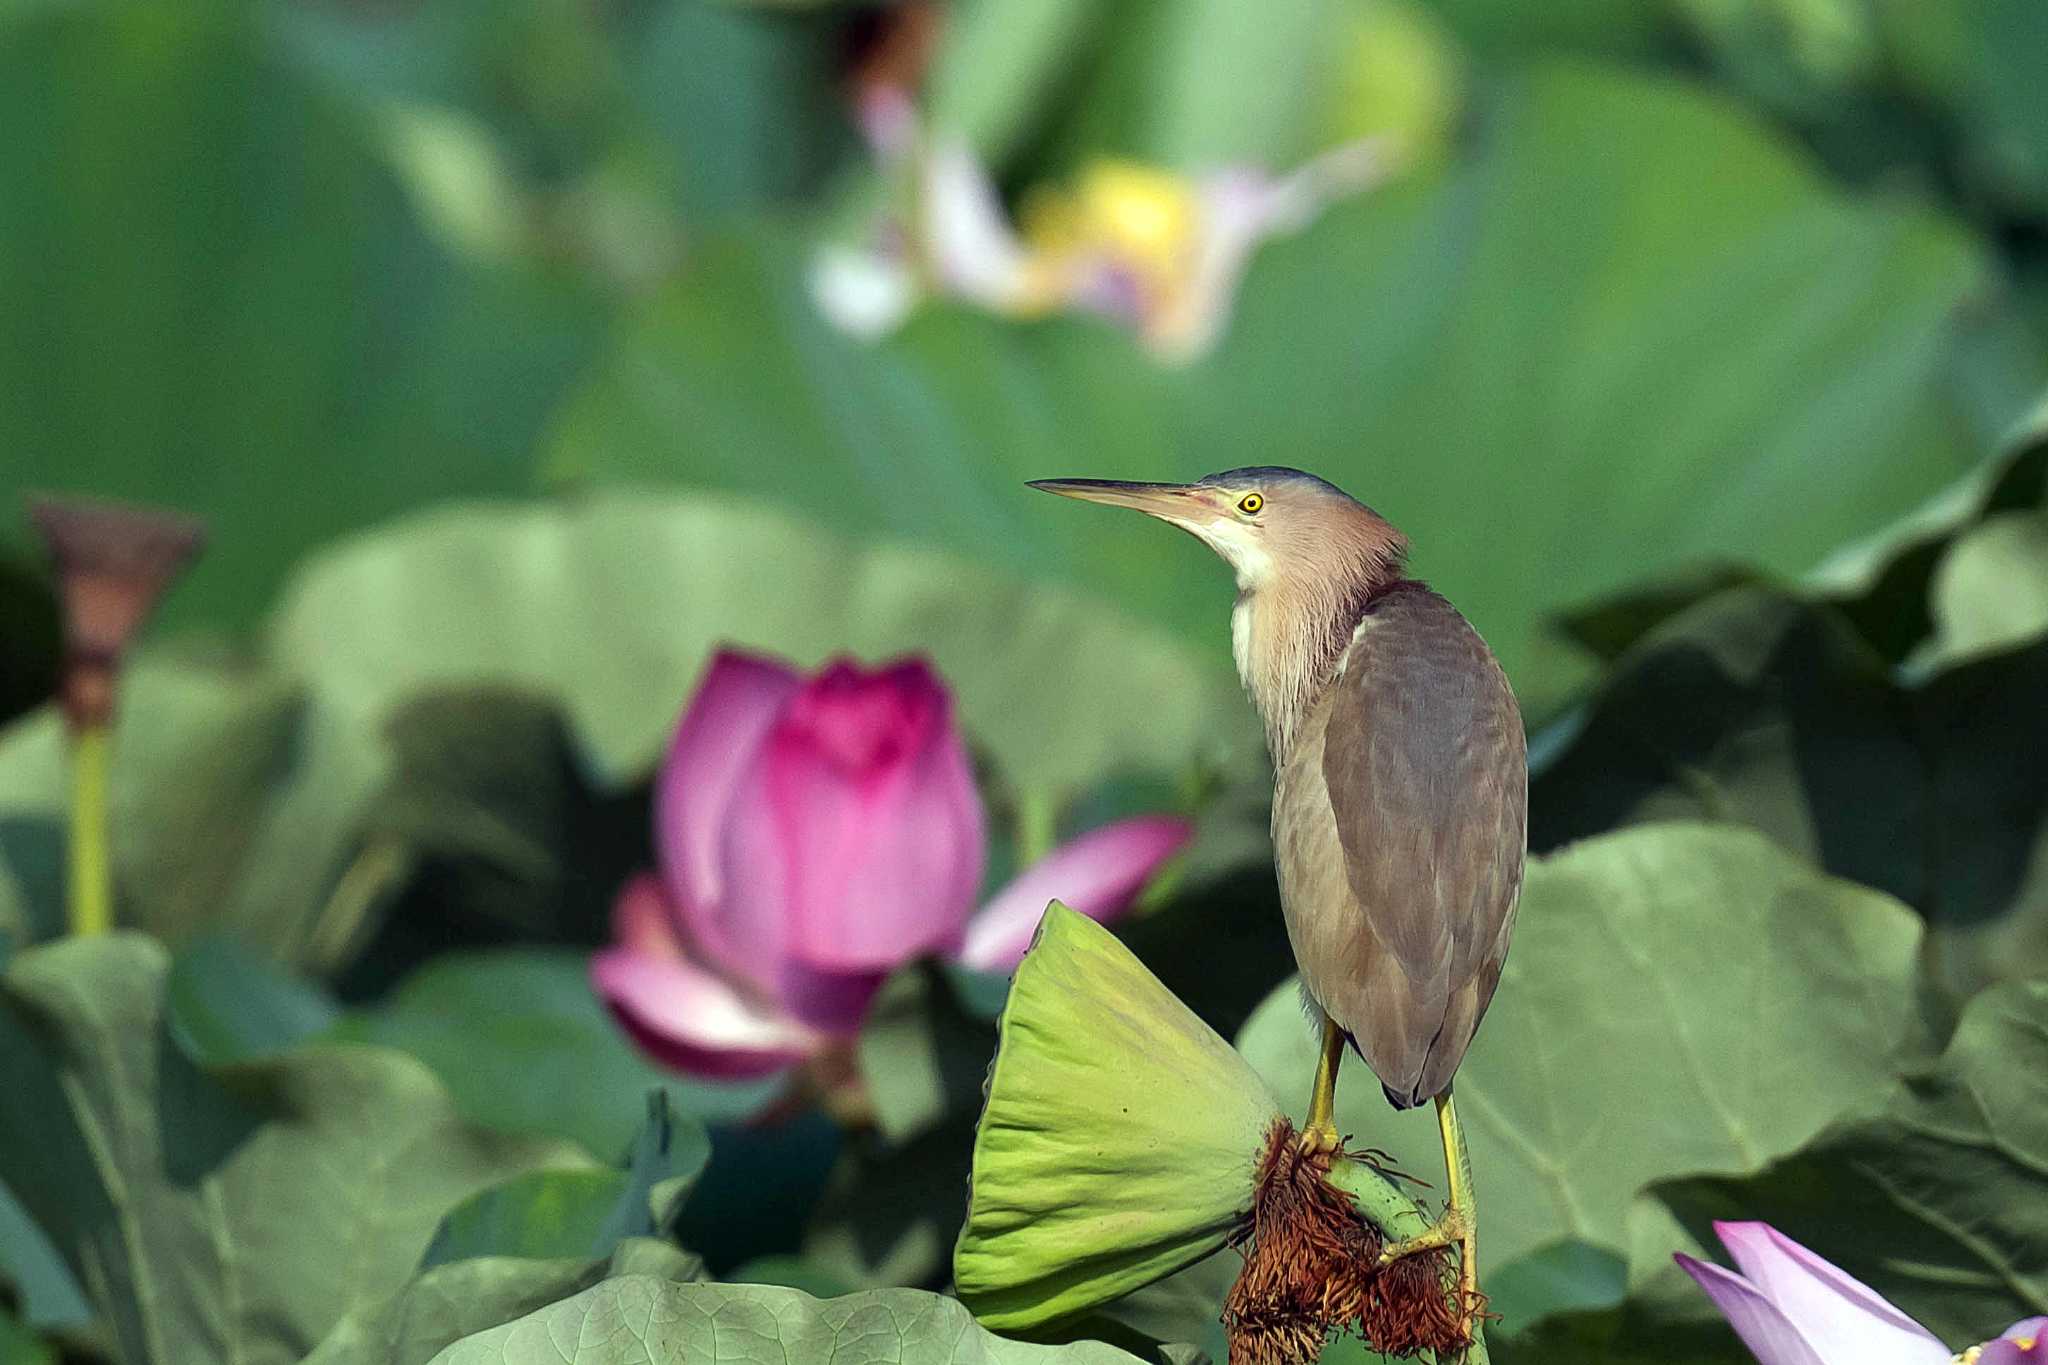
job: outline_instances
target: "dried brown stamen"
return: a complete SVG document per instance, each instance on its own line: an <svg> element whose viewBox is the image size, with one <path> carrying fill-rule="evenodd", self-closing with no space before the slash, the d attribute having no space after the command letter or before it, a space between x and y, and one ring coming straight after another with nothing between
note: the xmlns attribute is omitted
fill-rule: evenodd
<svg viewBox="0 0 2048 1365"><path fill-rule="evenodd" d="M1302 1150L1291 1123L1276 1122L1259 1166L1253 1213L1234 1241L1245 1257L1244 1267L1223 1306L1230 1365L1313 1365L1331 1331L1352 1330L1374 1349L1392 1356L1410 1356L1425 1350L1455 1351L1469 1343L1455 1300L1457 1279L1449 1253L1441 1248L1404 1257L1383 1268L1378 1263L1384 1239L1358 1214L1351 1200L1324 1180L1339 1153ZM1354 1161L1364 1154L1341 1153Z"/></svg>

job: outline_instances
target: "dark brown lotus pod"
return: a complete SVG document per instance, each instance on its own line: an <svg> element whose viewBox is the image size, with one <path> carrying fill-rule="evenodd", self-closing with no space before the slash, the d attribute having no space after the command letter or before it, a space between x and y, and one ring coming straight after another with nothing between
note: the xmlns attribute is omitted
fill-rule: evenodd
<svg viewBox="0 0 2048 1365"><path fill-rule="evenodd" d="M201 550L206 535L201 522L168 510L71 497L37 495L28 499L29 518L45 544L57 574L65 626L65 657L61 695L67 721L74 730L108 723L112 714L116 678L123 650L169 586Z"/></svg>

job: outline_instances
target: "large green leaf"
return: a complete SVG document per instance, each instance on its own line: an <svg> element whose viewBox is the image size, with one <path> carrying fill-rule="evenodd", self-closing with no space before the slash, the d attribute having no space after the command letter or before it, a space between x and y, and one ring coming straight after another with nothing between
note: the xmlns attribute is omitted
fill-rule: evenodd
<svg viewBox="0 0 2048 1365"><path fill-rule="evenodd" d="M967 0L950 14L929 80L926 100L932 125L962 139L996 164L1006 163L1027 136L1037 131L1062 98L1062 80L1076 52L1095 48L1113 16L1088 0Z"/></svg>
<svg viewBox="0 0 2048 1365"><path fill-rule="evenodd" d="M0 1312L5 1312L10 1300L21 1319L30 1324L75 1326L87 1322L92 1313L75 1278L58 1251L4 1184L0 1184Z"/></svg>
<svg viewBox="0 0 2048 1365"><path fill-rule="evenodd" d="M1842 1113L1881 1098L1910 1029L1917 920L1909 910L1879 893L1819 874L1753 832L1667 823L1587 841L1530 865L1511 954L1491 1011L1455 1082L1477 1172L1483 1272L1564 1238L1619 1249L1628 1202L1644 1183L1682 1171L1748 1172L1793 1149ZM1360 1143L1387 1148L1401 1168L1434 1182L1443 1168L1436 1126L1426 1111L1389 1112L1369 1072L1353 1058L1338 1089L1338 1126ZM1246 1026L1239 1045L1278 1094L1304 1105L1317 1045L1291 984L1276 992Z"/></svg>
<svg viewBox="0 0 2048 1365"><path fill-rule="evenodd" d="M172 1038L188 1056L205 1065L220 1065L278 1055L331 1028L339 1008L321 988L296 977L232 939L214 934L196 941L177 955L164 982L164 1021Z"/></svg>
<svg viewBox="0 0 2048 1365"><path fill-rule="evenodd" d="M18 831L22 823L0 815L0 965L4 965L8 953L40 937L37 910L21 872L14 867L15 845L21 840ZM41 907L41 913L53 920L62 913L60 892ZM27 828L38 828L38 822L29 822Z"/></svg>
<svg viewBox="0 0 2048 1365"><path fill-rule="evenodd" d="M270 598L284 568L315 542L431 497L524 487L535 426L597 330L595 299L572 281L459 265L428 239L372 143L370 121L268 49L263 5L136 7L55 6L0 27L0 185L0 295L14 302L0 318L0 447L8 451L0 503L12 508L22 489L48 485L174 505L216 523L210 552L164 607L167 621L248 625ZM0 538L19 541L18 521L0 517Z"/></svg>
<svg viewBox="0 0 2048 1365"><path fill-rule="evenodd" d="M1533 7L1512 0L1432 0L1457 33L1489 57L1511 64L1547 49L1632 58L1649 66L1711 76L1730 97L1771 112L1813 144L1839 173L1861 180L1938 184L1979 215L2038 221L2048 200L2048 101L2041 100L2029 63L2048 41L2048 19L2032 0L1958 0L1940 5L1829 0L1574 0Z"/></svg>
<svg viewBox="0 0 2048 1365"><path fill-rule="evenodd" d="M2048 637L2048 511L2015 511L1994 516L1959 537L1942 562L1931 591L1932 610L1940 631L1933 644L1943 659L1974 657Z"/></svg>
<svg viewBox="0 0 2048 1365"><path fill-rule="evenodd" d="M1927 885L1926 847L1916 835L1922 808L1918 756L1905 706L1888 669L1840 616L1770 588L1731 588L1688 609L1644 637L1563 732L1532 781L1532 847L1547 850L1628 823L1687 818L1741 820L1764 827L1790 848L1841 874L1909 900Z"/></svg>
<svg viewBox="0 0 2048 1365"><path fill-rule="evenodd" d="M577 194L625 168L649 181L650 211L670 207L692 221L811 193L854 147L850 112L839 92L835 62L848 38L849 15L838 13L761 15L715 0L692 0L640 10L596 10L535 0L452 0L395 15L276 4L269 7L286 51L352 93L454 112L477 127L500 152L515 184L539 196L559 191L557 232L576 222ZM623 227L659 236L667 224L613 223Z"/></svg>
<svg viewBox="0 0 2048 1365"><path fill-rule="evenodd" d="M1697 1178L1656 1185L1652 1192L1703 1239L1713 1218L1766 1220L1880 1291L1947 1341L1963 1345L1990 1338L2020 1318L2048 1313L2048 982L2035 981L1987 991L1971 1003L1938 1066L1904 1083L1881 1115L1831 1129L1797 1152L1749 1178Z"/></svg>
<svg viewBox="0 0 2048 1365"><path fill-rule="evenodd" d="M1660 51L1671 21L1663 6L1632 0L1562 0L1542 6L1523 5L1514 0L1429 0L1429 9L1442 16L1455 33L1482 58L1515 61L1557 50L1618 55Z"/></svg>
<svg viewBox="0 0 2048 1365"><path fill-rule="evenodd" d="M305 1360L305 1365L422 1365L454 1342L554 1304L603 1280L605 1268L602 1262L495 1257L460 1261L431 1268L388 1299L356 1310L341 1319Z"/></svg>
<svg viewBox="0 0 2048 1365"><path fill-rule="evenodd" d="M1627 1265L1623 1257L1609 1249L1574 1240L1564 1240L1539 1249L1506 1264L1486 1284L1489 1310L1500 1314L1504 1323L1527 1324L1563 1311L1605 1308L1618 1304L1625 1297Z"/></svg>
<svg viewBox="0 0 2048 1365"><path fill-rule="evenodd" d="M2035 850L2048 823L2048 774L2031 756L2048 735L2039 696L2048 679L2048 644L2038 641L1972 657L1906 685L1840 613L1771 588L1732 589L1679 613L1638 642L1582 712L1535 746L1548 754L1532 784L1532 846L1546 849L1626 823L1695 817L1749 825L1834 873L1884 890L1918 907L1932 928L1927 954L1936 986L1958 1002L1989 981L2039 972L2048 961L2048 881ZM1999 518L1954 542L1937 580L1935 657L2022 632L2028 619L2022 580L1979 563L1981 535L2005 535Z"/></svg>
<svg viewBox="0 0 2048 1365"><path fill-rule="evenodd" d="M1285 172L1346 137L1383 129L1358 127L1360 113L1376 112L1372 97L1388 98L1387 88L1373 89L1364 65L1374 40L1389 37L1367 25L1387 8L1342 0L1302 0L1281 8L1245 0L1190 6L1165 0L1115 6L1112 21L1097 28L1092 61L1062 84L1040 87L1056 101L1055 155L1070 160L1105 156L1137 159L1193 174L1244 164ZM941 92L964 83L966 76L942 66L934 78ZM1039 0L1000 0L982 10L1029 10ZM1420 61L1413 75L1426 83L1439 73ZM983 70L1002 64L1001 54L983 54ZM1438 90L1424 90L1421 97L1433 105L1442 99ZM934 108L935 121L952 111L941 105Z"/></svg>
<svg viewBox="0 0 2048 1365"><path fill-rule="evenodd" d="M2039 53L2048 42L2048 13L2026 0L1966 0L1951 7L1901 7L1909 24L1917 20L1931 41L1918 45L1913 56L1931 56L1930 82L1947 97L1969 133L1964 158L1967 171L2017 217L2039 222L2048 214L2048 104L2034 78L2029 54Z"/></svg>
<svg viewBox="0 0 2048 1365"><path fill-rule="evenodd" d="M461 941L592 944L606 939L615 890L649 863L652 832L646 789L636 782L622 788L595 777L557 699L512 687L485 684L420 691L397 703L380 720L390 769L359 834L367 850L400 850L415 870L410 897L394 908L384 936L371 947L381 975L372 986L388 985L393 956L405 961Z"/></svg>
<svg viewBox="0 0 2048 1365"><path fill-rule="evenodd" d="M692 1083L666 1074L639 1056L590 988L586 952L525 949L445 955L407 979L389 1001L343 1020L340 1035L407 1050L435 1069L465 1116L503 1131L568 1136L608 1158L623 1152L643 1120L648 1090L666 1085L681 1112L715 1120L748 1113L765 1098L764 1085Z"/></svg>
<svg viewBox="0 0 2048 1365"><path fill-rule="evenodd" d="M877 1290L821 1301L793 1289L772 1286L679 1284L640 1276L620 1276L513 1323L468 1338L434 1357L435 1365L774 1365L802 1360L807 1365L1113 1365L1134 1365L1138 1358L1099 1341L1056 1347L1009 1341L982 1330L956 1300L917 1290Z"/></svg>
<svg viewBox="0 0 2048 1365"><path fill-rule="evenodd" d="M58 1358L55 1350L2 1304L0 1304L0 1365L58 1365Z"/></svg>
<svg viewBox="0 0 2048 1365"><path fill-rule="evenodd" d="M162 947L137 936L117 936L35 949L14 959L4 977L6 1013L30 1026L2 1037L10 1066L47 1075L64 1097L10 1108L6 1179L71 1261L129 1364L230 1358L256 1362L298 1360L346 1311L395 1292L407 1281L443 1213L457 1200L519 1171L589 1164L573 1146L492 1135L464 1123L432 1075L416 1061L382 1049L325 1046L231 1067L199 1068L173 1046L161 1017L168 961ZM60 1158L74 1159L24 1176L21 1161Z"/></svg>
<svg viewBox="0 0 2048 1365"><path fill-rule="evenodd" d="M628 1192L627 1176L619 1170L534 1171L474 1196L449 1212L424 1256L427 1268L489 1256L552 1259L587 1257L600 1241L606 1223Z"/></svg>
<svg viewBox="0 0 2048 1365"><path fill-rule="evenodd" d="M850 1134L840 1158L808 1218L801 1249L802 1260L854 1289L901 1286L938 1287L950 1284L953 1249L968 1210L962 1194L969 1184L974 1136L973 1115L957 1115L906 1138L891 1141L876 1134Z"/></svg>
<svg viewBox="0 0 2048 1365"><path fill-rule="evenodd" d="M1414 5L1313 0L1277 7L1254 0L1230 0L1194 6L1151 0L1106 7L1063 0L970 0L953 8L927 81L926 115L937 134L962 138L1001 172L1018 163L1066 168L1098 158L1134 158L1193 173L1246 165L1284 172L1340 141L1370 133L1422 134L1400 142L1403 155L1439 132L1455 101L1447 44Z"/></svg>
<svg viewBox="0 0 2048 1365"><path fill-rule="evenodd" d="M350 879L346 875L363 853L358 840L386 762L374 733L342 725L287 682L267 671L169 655L138 659L125 670L114 735L112 849L120 918L175 944L205 930L226 931L275 957L329 966L352 945L387 878L399 870L372 857ZM54 829L68 811L68 763L62 719L47 707L0 732L0 824L19 829L38 821Z"/></svg>
<svg viewBox="0 0 2048 1365"><path fill-rule="evenodd" d="M693 0L650 10L623 61L628 91L672 165L683 211L695 220L815 193L857 148L849 107L841 94L839 64L847 38L845 14L763 16L739 6Z"/></svg>
<svg viewBox="0 0 2048 1365"><path fill-rule="evenodd" d="M692 1259L668 1243L647 1239L629 1239L608 1259L538 1259L504 1255L486 1256L427 1267L400 1292L346 1314L306 1359L305 1365L422 1365L465 1337L511 1322L601 1283L609 1275L641 1275L676 1281L696 1278L697 1267Z"/></svg>
<svg viewBox="0 0 2048 1365"><path fill-rule="evenodd" d="M128 669L115 734L113 849L120 919L174 944L222 931L274 958L330 972L355 957L400 889L423 884L431 900L413 907L405 929L444 944L453 934L590 942L602 936L612 889L647 857L646 811L636 792L598 793L553 701L496 688L409 694L385 713L355 714L322 703L275 671L158 654L139 659ZM67 811L68 777L62 719L49 708L0 733L0 861L36 857L36 830L55 830ZM0 876L0 927L15 921L45 928L60 906L61 882Z"/></svg>
<svg viewBox="0 0 2048 1365"><path fill-rule="evenodd" d="M910 651L928 653L958 694L961 723L1014 784L1058 796L1123 767L1173 772L1204 748L1252 749L1250 716L1227 675L1191 657L1177 642L1067 593L1031 586L952 556L844 541L805 522L733 499L605 496L545 507L468 507L431 513L324 553L295 580L272 633L275 658L341 714L373 718L428 687L480 682L521 685L558 699L604 772L643 773L657 757L710 652L722 642L769 650L809 664L841 650L872 658Z"/></svg>
<svg viewBox="0 0 2048 1365"><path fill-rule="evenodd" d="M729 641L811 662L845 649L872 658L913 651L931 655L957 691L966 732L996 763L999 790L1050 812L1121 774L1176 778L1204 754L1226 759L1242 774L1258 749L1251 714L1222 668L1118 613L933 552L854 547L780 513L713 498L603 496L571 504L450 508L334 548L302 571L273 627L268 661L239 665L165 653L140 656L126 671L115 737L114 854L121 918L175 943L202 929L226 929L273 956L328 970L352 959L400 888L429 884L434 922L474 935L593 943L602 936L612 887L647 858L647 815L632 784L653 767L712 649ZM35 852L25 834L64 819L69 786L62 718L49 706L0 732L0 858ZM48 920L19 878L0 871L0 926Z"/></svg>
<svg viewBox="0 0 2048 1365"><path fill-rule="evenodd" d="M672 1230L682 1203L710 1156L710 1142L702 1123L673 1113L665 1091L649 1091L646 1118L621 1169L531 1171L475 1196L448 1212L421 1261L424 1268L460 1260L508 1256L536 1259L606 1257L625 1239L665 1237Z"/></svg>
<svg viewBox="0 0 2048 1365"><path fill-rule="evenodd" d="M887 982L862 1026L856 1050L861 1089L872 1115L872 1131L850 1134L806 1231L803 1260L851 1289L947 1283L952 1249L967 1209L959 1193L968 1181L974 1129L997 1040L994 1019L974 1014L958 987L988 991L999 1013L1010 982L1001 975L968 973L927 962L900 970Z"/></svg>
<svg viewBox="0 0 2048 1365"><path fill-rule="evenodd" d="M1959 539L1985 521L2010 512L2041 509L2048 504L2048 396L2043 396L2013 428L1992 460L1980 464L1892 524L1837 549L1808 577L1809 585L1848 614L1871 644L1889 660L1904 660L1936 630L1935 580Z"/></svg>
<svg viewBox="0 0 2048 1365"><path fill-rule="evenodd" d="M7 648L0 652L0 725L48 699L57 689L61 641L61 626L55 596L47 580L14 555L0 549L0 639L7 640Z"/></svg>
<svg viewBox="0 0 2048 1365"><path fill-rule="evenodd" d="M1541 68L1506 91L1473 160L1461 169L1338 207L1296 238L1269 246L1245 280L1238 318L1217 354L1184 370L1163 371L1117 333L1076 321L1019 326L954 308L932 309L885 343L866 345L833 333L807 299L800 235L767 228L704 244L698 269L664 293L569 406L556 431L550 465L559 478L666 479L791 498L859 537L914 536L1029 572L1080 580L1223 649L1228 579L1200 548L1148 525L1036 500L1017 485L1052 473L1174 478L1278 458L1316 470L1373 503L1415 536L1419 568L1470 612L1525 687L1547 703L1565 677L1541 674L1539 625L1549 611L1699 557L1743 557L1785 574L1806 569L1831 545L1889 520L1971 465L1985 442L1945 389L1961 306L1980 295L1982 263L1959 231L1926 215L1837 199L1780 145L1725 106L1678 86L1567 66ZM2022 394L1998 390L1992 420L2009 421L2038 379Z"/></svg>

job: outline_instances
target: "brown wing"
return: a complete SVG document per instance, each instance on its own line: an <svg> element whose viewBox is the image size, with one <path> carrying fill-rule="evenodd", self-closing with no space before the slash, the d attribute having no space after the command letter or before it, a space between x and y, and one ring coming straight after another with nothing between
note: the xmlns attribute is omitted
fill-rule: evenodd
<svg viewBox="0 0 2048 1365"><path fill-rule="evenodd" d="M1321 768L1353 910L1352 954L1338 975L1343 985L1323 1005L1352 1035L1398 1107L1416 1104L1446 1089L1493 995L1507 952L1526 850L1526 746L1518 707L1499 664L1478 634L1446 600L1419 584L1403 583L1371 604L1336 679L1317 708L1326 710Z"/></svg>

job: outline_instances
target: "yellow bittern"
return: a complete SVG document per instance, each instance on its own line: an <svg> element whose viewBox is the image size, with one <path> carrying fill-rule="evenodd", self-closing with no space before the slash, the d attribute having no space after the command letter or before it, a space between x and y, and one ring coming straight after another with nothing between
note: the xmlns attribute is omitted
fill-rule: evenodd
<svg viewBox="0 0 2048 1365"><path fill-rule="evenodd" d="M1324 1150L1339 1144L1332 1114L1336 1077L1347 1040L1372 1069L1397 1110L1434 1098L1449 1176L1446 1213L1426 1234L1387 1246L1383 1262L1429 1248L1457 1245L1465 1313L1476 1301L1476 1215L1468 1157L1451 1095L1452 1078L1495 991L1508 950L1526 854L1527 775L1524 731L1512 690L1489 647L1449 601L1403 573L1408 540L1379 514L1318 477L1283 467L1253 467L1211 475L1191 485L1048 479L1030 485L1050 493L1138 510L1191 532L1235 570L1239 590L1231 624L1236 667L1264 724L1276 776L1272 830L1283 916L1306 996L1322 1019L1322 1046L1303 1143Z"/></svg>

